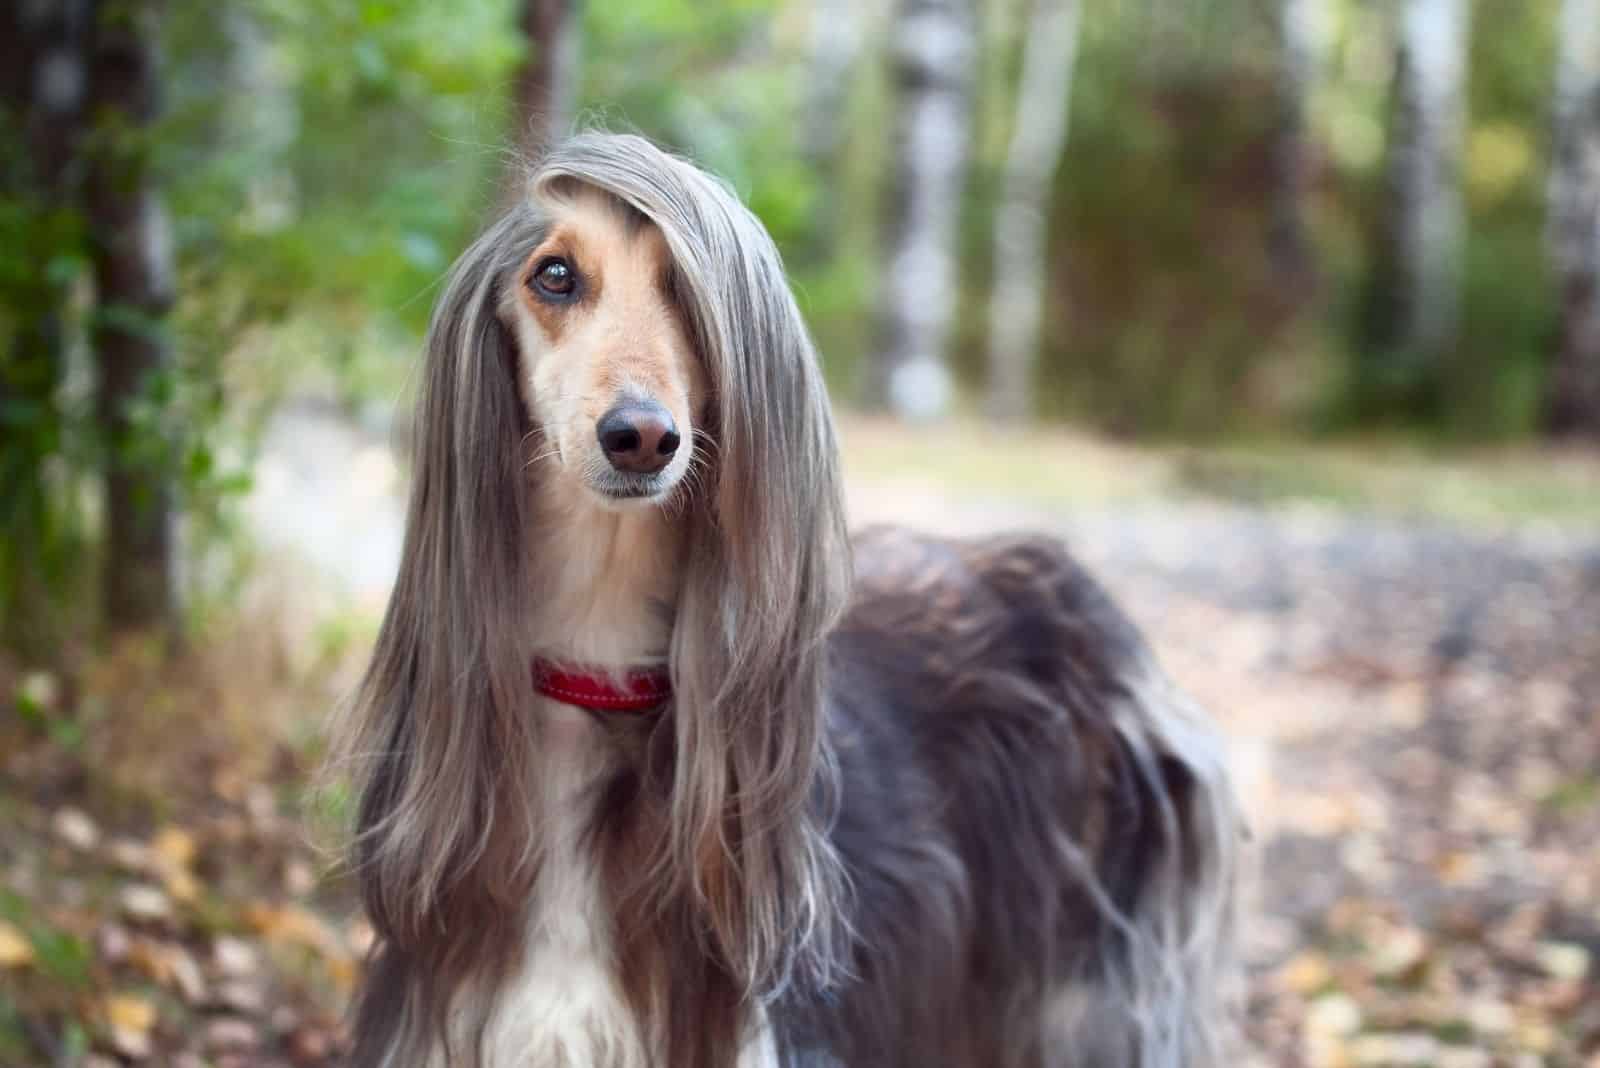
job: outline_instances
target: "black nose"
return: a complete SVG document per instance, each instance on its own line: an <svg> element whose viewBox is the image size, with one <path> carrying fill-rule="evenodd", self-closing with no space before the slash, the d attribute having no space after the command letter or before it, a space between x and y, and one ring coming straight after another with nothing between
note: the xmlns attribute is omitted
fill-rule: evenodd
<svg viewBox="0 0 1600 1068"><path fill-rule="evenodd" d="M671 414L661 405L653 401L625 401L609 410L596 424L597 437L606 457L615 469L629 473L654 474L667 465L679 446L680 437Z"/></svg>

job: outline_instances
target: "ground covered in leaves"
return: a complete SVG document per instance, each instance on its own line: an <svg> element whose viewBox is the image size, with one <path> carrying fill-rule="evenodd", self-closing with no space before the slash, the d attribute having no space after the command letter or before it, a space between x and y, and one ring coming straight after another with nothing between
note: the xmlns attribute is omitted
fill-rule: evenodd
<svg viewBox="0 0 1600 1068"><path fill-rule="evenodd" d="M18 700L0 727L0 1058L0 1065L106 1068L123 1062L177 1067L335 1064L341 1048L340 1015L370 933L355 915L346 885L335 875L315 828L324 823L313 781L319 745L285 726L308 723L306 709L326 705L327 687L339 672L295 670L254 634L248 650L224 645L160 667L148 648L130 647L97 661L68 689L56 676L25 674L4 679ZM321 685L284 686L286 677L321 680Z"/></svg>
<svg viewBox="0 0 1600 1068"><path fill-rule="evenodd" d="M851 502L858 521L894 520L957 533L1040 526L1066 536L1147 631L1169 670L1223 721L1255 837L1247 910L1246 1065L1279 1067L1600 1068L1600 529L1590 522L1476 524L1357 511L1165 493L1113 503L1008 492L995 498L883 469L856 478ZM340 797L313 787L326 713L351 686L379 599L360 589L354 615L269 601L245 613L259 622L161 668L137 647L86 659L70 681L0 664L0 684L18 699L0 722L0 1065L321 1066L339 1060L339 1014L369 936L323 846ZM308 497L294 471L379 470L381 461L302 464L282 453L274 491ZM373 513L371 499L323 485L319 499Z"/></svg>
<svg viewBox="0 0 1600 1068"><path fill-rule="evenodd" d="M1232 732L1238 772L1259 840L1247 942L1252 972L1246 1019L1254 1062L1272 1066L1436 1065L1442 1068L1600 1066L1600 611L1600 541L1573 535L1492 535L1389 521L1191 509L1077 523L1076 539L1154 638L1174 672L1214 710Z"/></svg>

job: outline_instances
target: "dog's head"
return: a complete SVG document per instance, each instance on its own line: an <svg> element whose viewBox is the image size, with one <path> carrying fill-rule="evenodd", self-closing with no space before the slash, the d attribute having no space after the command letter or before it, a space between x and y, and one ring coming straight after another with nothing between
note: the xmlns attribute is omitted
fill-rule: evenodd
<svg viewBox="0 0 1600 1068"><path fill-rule="evenodd" d="M606 507L629 507L666 501L691 468L696 430L705 422L707 372L690 338L675 262L661 229L636 208L609 193L568 179L552 182L535 192L537 211L544 220L541 238L501 297L500 316L516 338L518 386L530 420L537 430L535 461L575 491L591 493Z"/></svg>

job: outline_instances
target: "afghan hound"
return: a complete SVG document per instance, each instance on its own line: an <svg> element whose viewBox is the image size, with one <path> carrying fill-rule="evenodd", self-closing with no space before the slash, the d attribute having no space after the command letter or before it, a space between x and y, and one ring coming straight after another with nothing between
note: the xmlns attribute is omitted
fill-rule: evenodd
<svg viewBox="0 0 1600 1068"><path fill-rule="evenodd" d="M638 137L586 132L555 146L528 170L521 196L456 262L432 318L419 390L410 505L398 580L348 723L343 753L357 764L352 857L376 939L352 1016L353 1065L503 1068L929 1068L1170 1068L1221 1064L1237 820L1217 737L1163 676L1137 632L1057 542L1039 536L943 541L885 528L847 538L834 427L817 358L768 233L722 182Z"/></svg>

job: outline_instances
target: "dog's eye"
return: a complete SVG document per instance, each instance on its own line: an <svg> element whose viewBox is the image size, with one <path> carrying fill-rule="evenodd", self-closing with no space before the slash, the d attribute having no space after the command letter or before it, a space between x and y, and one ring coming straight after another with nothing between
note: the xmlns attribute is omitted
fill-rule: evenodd
<svg viewBox="0 0 1600 1068"><path fill-rule="evenodd" d="M570 263L560 258L550 258L539 264L531 274L530 279L531 286L538 294L554 299L562 299L570 297L576 289L577 275Z"/></svg>

